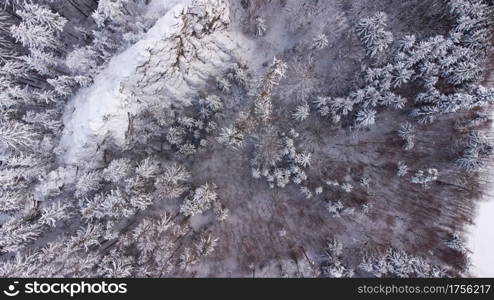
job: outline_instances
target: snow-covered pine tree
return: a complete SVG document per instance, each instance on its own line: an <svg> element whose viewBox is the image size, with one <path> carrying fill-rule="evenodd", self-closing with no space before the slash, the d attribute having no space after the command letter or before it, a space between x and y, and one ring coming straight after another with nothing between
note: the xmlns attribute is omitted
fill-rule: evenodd
<svg viewBox="0 0 494 300"><path fill-rule="evenodd" d="M292 115L293 118L298 121L303 121L307 119L310 115L310 108L308 103L305 103L298 105Z"/></svg>
<svg viewBox="0 0 494 300"><path fill-rule="evenodd" d="M387 15L383 12L379 12L374 15L369 17L364 18L357 23L355 30L365 47L367 53L370 57L374 57L388 48L393 41L393 37L392 32L386 31Z"/></svg>
<svg viewBox="0 0 494 300"><path fill-rule="evenodd" d="M133 272L134 276L142 276L159 277L170 273L174 268L174 263L171 259L176 247L175 243L187 230L174 223L172 218L169 213L165 212L156 218L146 217L132 230L121 237L117 244L119 251L123 253L134 250L137 254L133 264L134 268ZM180 251L175 254L179 255Z"/></svg>
<svg viewBox="0 0 494 300"><path fill-rule="evenodd" d="M151 157L147 157L139 163L135 171L138 175L146 179L155 177L159 171L159 166L157 161Z"/></svg>
<svg viewBox="0 0 494 300"><path fill-rule="evenodd" d="M353 269L347 267L342 260L343 249L343 245L338 240L334 239L327 242L327 245L323 252L321 259L321 264L322 274L324 277L339 278L343 278L353 277L354 273Z"/></svg>
<svg viewBox="0 0 494 300"><path fill-rule="evenodd" d="M202 257L203 256L207 256L214 252L219 240L219 238L214 238L211 233L207 233L209 234L203 234L195 245L195 250L198 256Z"/></svg>
<svg viewBox="0 0 494 300"><path fill-rule="evenodd" d="M184 167L174 163L164 168L164 172L156 178L155 184L156 190L158 197L163 197L166 199L173 199L178 197L185 193L189 188L186 184L191 175Z"/></svg>
<svg viewBox="0 0 494 300"><path fill-rule="evenodd" d="M47 82L52 86L55 93L61 97L66 97L73 93L74 90L78 87L85 87L89 86L92 81L90 77L82 75L70 76L65 75L61 75L54 78L47 79Z"/></svg>
<svg viewBox="0 0 494 300"><path fill-rule="evenodd" d="M491 34L488 28L491 21L492 12L492 8L488 6L488 4L480 0L453 0L448 3L450 13L456 18L456 26L452 29L450 34L453 36L460 36L460 42L468 47L468 48L483 51L487 50L488 40Z"/></svg>
<svg viewBox="0 0 494 300"><path fill-rule="evenodd" d="M447 247L453 249L462 253L466 253L467 251L467 249L463 241L459 232L454 232L450 237L450 238L445 241L444 242Z"/></svg>
<svg viewBox="0 0 494 300"><path fill-rule="evenodd" d="M254 178L259 178L264 177L271 188L278 187L283 188L292 181L297 184L300 184L307 179L307 175L303 169L310 166L311 154L307 152L298 152L295 146L295 139L299 136L297 132L292 129L289 134L283 133L279 134L271 128L266 131L262 138L256 146L255 155L251 162L253 167L252 174Z"/></svg>
<svg viewBox="0 0 494 300"><path fill-rule="evenodd" d="M367 127L371 126L375 123L376 111L371 109L368 109L364 108L357 112L355 122L358 127Z"/></svg>
<svg viewBox="0 0 494 300"><path fill-rule="evenodd" d="M221 130L220 134L217 138L217 141L222 144L232 147L234 149L238 149L242 147L244 143L244 136L235 126L231 126L229 127L225 127L221 128Z"/></svg>
<svg viewBox="0 0 494 300"><path fill-rule="evenodd" d="M109 278L123 278L132 276L133 266L133 260L130 256L126 256L121 252L114 249L109 252L109 254L105 255L101 261L98 265L97 272L98 276Z"/></svg>
<svg viewBox="0 0 494 300"><path fill-rule="evenodd" d="M313 39L312 44L312 48L316 50L321 50L327 47L328 47L329 44L327 36L323 33L321 33Z"/></svg>
<svg viewBox="0 0 494 300"><path fill-rule="evenodd" d="M108 166L103 170L102 174L102 178L106 181L112 182L113 183L117 183L128 177L131 171L132 167L131 160L127 158L116 159L112 160Z"/></svg>
<svg viewBox="0 0 494 300"><path fill-rule="evenodd" d="M264 75L259 84L258 92L255 103L255 112L264 123L271 118L272 112L272 104L271 99L274 88L279 85L280 81L285 75L287 68L286 63L276 58L274 58L272 63L267 73Z"/></svg>
<svg viewBox="0 0 494 300"><path fill-rule="evenodd" d="M429 168L426 170L419 170L412 176L411 181L412 183L416 184L420 184L424 186L426 186L437 179L439 175L439 171L437 169L433 168Z"/></svg>
<svg viewBox="0 0 494 300"><path fill-rule="evenodd" d="M108 20L117 23L122 21L122 16L130 14L126 7L130 0L99 0L97 9L93 12L92 17L95 21L98 26L101 27L105 26L105 22Z"/></svg>
<svg viewBox="0 0 494 300"><path fill-rule="evenodd" d="M456 160L456 164L460 167L470 172L476 171L483 167L488 160L494 153L494 147L490 141L483 134L478 131L471 131L466 139L466 143L465 147L462 152L460 157Z"/></svg>
<svg viewBox="0 0 494 300"><path fill-rule="evenodd" d="M408 168L407 164L403 161L399 161L397 165L397 174L399 177L403 177L407 175L408 173Z"/></svg>
<svg viewBox="0 0 494 300"><path fill-rule="evenodd" d="M4 122L0 122L0 144L7 147L18 151L31 148L35 145L37 135L35 129L27 125L13 120Z"/></svg>
<svg viewBox="0 0 494 300"><path fill-rule="evenodd" d="M260 16L257 16L255 20L255 27L256 25L255 33L256 37L261 37L265 35L267 31L267 27L265 19Z"/></svg>
<svg viewBox="0 0 494 300"><path fill-rule="evenodd" d="M186 216L193 216L199 214L201 214L212 207L214 202L217 201L218 196L216 190L216 186L213 184L209 184L207 183L197 188L185 199L180 208L180 212Z"/></svg>
<svg viewBox="0 0 494 300"><path fill-rule="evenodd" d="M402 251L390 247L383 255L377 256L364 256L362 262L359 266L360 269L371 274L376 277L405 278L409 277L432 278L439 278L446 277L446 271L439 266L433 264L422 257L411 255L403 251Z"/></svg>
<svg viewBox="0 0 494 300"><path fill-rule="evenodd" d="M101 176L101 172L97 171L91 171L89 172L83 173L79 176L75 187L76 189L76 194L75 192L76 197L80 198L86 196L92 192L96 192L101 186L102 180Z"/></svg>
<svg viewBox="0 0 494 300"><path fill-rule="evenodd" d="M75 49L67 55L65 62L66 65L73 74L80 75L90 75L94 74L97 70L98 61L97 60L98 56L98 52L92 47L88 46L84 46Z"/></svg>
<svg viewBox="0 0 494 300"><path fill-rule="evenodd" d="M407 83L411 80L413 75L415 74L414 70L407 68L406 63L401 61L400 61L394 65L392 70L391 72L392 80L392 84L393 88L398 88Z"/></svg>
<svg viewBox="0 0 494 300"><path fill-rule="evenodd" d="M12 36L23 45L31 50L36 49L41 51L49 49L53 50L59 48L59 42L58 35L63 29L67 22L67 20L58 14L51 11L46 7L35 4L24 4L21 9L15 12L23 19L19 25L14 25L11 30Z"/></svg>
<svg viewBox="0 0 494 300"><path fill-rule="evenodd" d="M17 218L12 218L5 222L0 230L0 246L2 252L10 252L17 253L22 250L35 240L39 238L44 231L51 227L55 227L58 221L67 220L70 216L69 209L70 205L57 202L46 206L42 209L38 219L36 208L33 210L23 215L18 215Z"/></svg>
<svg viewBox="0 0 494 300"><path fill-rule="evenodd" d="M404 150L408 151L412 150L415 144L415 128L411 123L407 122L405 122L405 123L401 125L398 131L398 133L399 137L403 139L404 143L403 148Z"/></svg>

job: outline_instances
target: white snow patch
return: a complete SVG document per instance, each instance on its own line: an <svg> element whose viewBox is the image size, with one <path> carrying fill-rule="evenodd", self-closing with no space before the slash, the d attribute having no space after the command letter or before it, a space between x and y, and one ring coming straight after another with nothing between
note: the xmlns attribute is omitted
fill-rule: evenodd
<svg viewBox="0 0 494 300"><path fill-rule="evenodd" d="M474 225L469 228L468 247L472 252L471 257L471 261L472 265L471 270L472 275L478 277L494 277L494 230L492 230L494 227L494 202L491 198L490 201L481 202L478 208L478 213L475 219Z"/></svg>

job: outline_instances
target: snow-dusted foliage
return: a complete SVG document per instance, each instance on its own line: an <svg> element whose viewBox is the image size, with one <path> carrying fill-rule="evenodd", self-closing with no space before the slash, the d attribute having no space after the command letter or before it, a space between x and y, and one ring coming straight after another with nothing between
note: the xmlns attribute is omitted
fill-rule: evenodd
<svg viewBox="0 0 494 300"><path fill-rule="evenodd" d="M11 30L12 31L12 35L18 42L32 50L41 51L47 48L53 49L58 47L59 43L56 35L63 30L67 20L62 17L58 14L51 11L46 7L40 6L36 4L24 4L22 9L17 11L18 15L21 17L22 21L18 26L13 26Z"/></svg>
<svg viewBox="0 0 494 300"><path fill-rule="evenodd" d="M345 208L341 201L339 200L337 201L329 201L327 207L327 209L329 213L332 217L340 217L342 213L346 212L345 211Z"/></svg>
<svg viewBox="0 0 494 300"><path fill-rule="evenodd" d="M412 175L411 182L415 184L420 184L426 186L437 179L439 175L439 171L437 169L433 168L429 168L426 170L418 170L413 176Z"/></svg>
<svg viewBox="0 0 494 300"><path fill-rule="evenodd" d="M260 17L257 17L255 21L256 21L256 36L259 37L260 37L264 36L267 30L267 26L264 19L263 18L259 16Z"/></svg>
<svg viewBox="0 0 494 300"><path fill-rule="evenodd" d="M110 20L114 22L119 20L124 14L129 13L125 5L131 0L98 0L98 6L96 10L92 15L92 17L99 26L104 26L106 20Z"/></svg>
<svg viewBox="0 0 494 300"><path fill-rule="evenodd" d="M189 189L185 183L190 179L191 173L182 166L176 164L172 164L172 165L165 167L163 174L159 175L156 179L155 183L156 191L162 197L169 199L177 198Z"/></svg>
<svg viewBox="0 0 494 300"><path fill-rule="evenodd" d="M376 256L364 256L362 262L359 266L359 268L374 277L397 277L401 278L406 277L423 278L421 277L432 278L442 278L447 277L446 271L439 266L433 264L421 257L411 255L405 252L391 248L386 251L384 255Z"/></svg>
<svg viewBox="0 0 494 300"><path fill-rule="evenodd" d="M403 161L399 161L397 165L397 174L399 177L403 177L407 175L409 170L407 164Z"/></svg>
<svg viewBox="0 0 494 300"><path fill-rule="evenodd" d="M445 241L446 246L452 249L463 253L467 251L465 245L458 232L454 232L449 239Z"/></svg>
<svg viewBox="0 0 494 300"><path fill-rule="evenodd" d="M368 127L372 125L377 121L375 121L376 115L376 111L371 109L367 109L365 108L357 112L356 117L356 122L357 126Z"/></svg>
<svg viewBox="0 0 494 300"><path fill-rule="evenodd" d="M36 134L33 128L25 124L14 121L6 122L0 124L0 143L4 146L9 147L13 149L18 149L22 147L32 147L34 143Z"/></svg>
<svg viewBox="0 0 494 300"><path fill-rule="evenodd" d="M200 214L211 208L218 197L215 186L207 183L195 189L189 196L185 198L184 202L180 208L181 213L187 216L193 216L197 214Z"/></svg>
<svg viewBox="0 0 494 300"><path fill-rule="evenodd" d="M297 107L292 116L295 119L298 121L303 121L307 119L310 115L310 108L308 104L309 103L304 103L298 106Z"/></svg>
<svg viewBox="0 0 494 300"><path fill-rule="evenodd" d="M309 152L297 151L295 144L298 133L292 130L289 134L279 133L270 128L266 130L265 134L261 135L259 143L256 146L255 154L252 160L252 176L255 178L265 178L271 188L278 187L282 188L291 183L300 184L308 179L304 169L310 166L311 160L311 155Z"/></svg>
<svg viewBox="0 0 494 300"><path fill-rule="evenodd" d="M415 128L411 123L407 122L403 124L399 128L398 133L399 137L403 139L404 143L403 148L404 150L408 151L413 149L415 144Z"/></svg>
<svg viewBox="0 0 494 300"><path fill-rule="evenodd" d="M331 117L332 122L337 123L341 120L341 118L348 115L353 109L354 103L348 98L343 98L339 97L335 98L327 97L319 97L313 101L319 112L322 116L327 116Z"/></svg>
<svg viewBox="0 0 494 300"><path fill-rule="evenodd" d="M207 136L212 133L217 129L217 125L214 119L215 115L223 109L223 100L219 97L215 95L211 95L199 100L196 109L196 115L192 117L185 116L177 118L173 124L169 128L166 138L173 148L181 155L188 156L195 154L199 148L204 148L207 144ZM223 128L220 136L218 140L223 143L239 146L239 141L235 141L230 139L236 139L241 137L233 130Z"/></svg>
<svg viewBox="0 0 494 300"><path fill-rule="evenodd" d="M355 29L361 40L365 46L367 54L372 57L373 57L387 49L393 41L393 37L392 33L386 30L387 19L387 15L383 12L379 12L374 15L369 17L364 18L358 22Z"/></svg>
<svg viewBox="0 0 494 300"><path fill-rule="evenodd" d="M272 94L275 87L279 85L280 81L285 75L287 68L287 64L280 59L274 58L272 63L267 72L260 80L257 94L255 102L255 111L261 121L266 122L271 118L273 108L272 105Z"/></svg>
<svg viewBox="0 0 494 300"><path fill-rule="evenodd" d="M313 45L312 47L317 50L321 50L325 48L329 45L329 42L327 37L323 32L313 39Z"/></svg>
<svg viewBox="0 0 494 300"><path fill-rule="evenodd" d="M327 242L327 246L324 250L321 261L321 265L322 275L325 277L337 278L348 277L353 277L354 273L354 269L348 268L342 260L343 250L343 244L338 241L339 240L334 239Z"/></svg>
<svg viewBox="0 0 494 300"><path fill-rule="evenodd" d="M494 147L490 141L481 133L477 131L473 131L469 133L466 139L466 145L460 157L456 160L457 165L469 171L475 171L483 167L488 160L494 153Z"/></svg>
<svg viewBox="0 0 494 300"><path fill-rule="evenodd" d="M221 128L220 134L217 138L218 142L229 146L235 149L241 148L244 142L244 135L238 129L233 126L229 127L227 127Z"/></svg>

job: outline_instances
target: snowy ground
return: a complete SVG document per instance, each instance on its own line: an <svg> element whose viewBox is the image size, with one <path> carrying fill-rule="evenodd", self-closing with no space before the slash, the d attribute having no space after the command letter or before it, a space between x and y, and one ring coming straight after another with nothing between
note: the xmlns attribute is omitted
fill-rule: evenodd
<svg viewBox="0 0 494 300"><path fill-rule="evenodd" d="M468 246L472 252L471 259L472 267L471 271L473 276L482 277L494 277L494 247L493 243L494 239L494 231L492 230L494 227L494 202L491 198L490 201L485 202L481 202L478 208L478 214L474 222L476 224L469 229L471 235L469 237Z"/></svg>

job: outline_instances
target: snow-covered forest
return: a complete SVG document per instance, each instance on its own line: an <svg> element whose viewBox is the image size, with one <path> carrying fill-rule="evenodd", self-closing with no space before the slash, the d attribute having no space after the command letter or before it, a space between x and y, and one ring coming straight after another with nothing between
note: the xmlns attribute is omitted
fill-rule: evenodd
<svg viewBox="0 0 494 300"><path fill-rule="evenodd" d="M494 196L492 106L494 99L494 2L487 0L131 0L1 0L0 9L0 277L476 277L468 228L475 225L480 203ZM475 240L494 249L494 241L480 235Z"/></svg>

